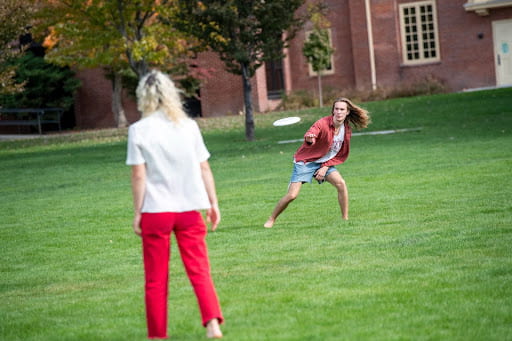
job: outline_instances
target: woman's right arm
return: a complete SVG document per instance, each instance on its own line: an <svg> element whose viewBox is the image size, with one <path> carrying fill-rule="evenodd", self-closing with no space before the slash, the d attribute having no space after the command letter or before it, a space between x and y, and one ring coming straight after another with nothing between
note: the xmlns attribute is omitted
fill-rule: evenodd
<svg viewBox="0 0 512 341"><path fill-rule="evenodd" d="M320 134L321 130L321 122L322 121L318 120L311 126L305 134L304 137L305 142L309 145L313 145Z"/></svg>
<svg viewBox="0 0 512 341"><path fill-rule="evenodd" d="M133 165L131 179L133 199L134 211L133 229L135 233L140 236L141 234L141 229L140 224L142 204L143 204L145 191L146 181L146 169L145 164L140 164L138 165Z"/></svg>

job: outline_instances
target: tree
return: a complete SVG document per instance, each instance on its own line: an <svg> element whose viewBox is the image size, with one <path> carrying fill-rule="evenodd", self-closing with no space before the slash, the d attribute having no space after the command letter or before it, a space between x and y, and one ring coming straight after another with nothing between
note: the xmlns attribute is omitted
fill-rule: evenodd
<svg viewBox="0 0 512 341"><path fill-rule="evenodd" d="M201 1L177 0L178 9L171 19L179 29L194 36L218 53L228 72L242 76L245 112L246 139L250 141L254 140L255 125L253 116L252 95L250 80L254 75L256 70L266 61L279 59L283 57L283 50L288 42L302 25L303 20L295 16L296 10L303 4L305 0L205 0Z"/></svg>
<svg viewBox="0 0 512 341"><path fill-rule="evenodd" d="M17 93L23 90L23 83L16 83L15 78L16 66L9 62L10 59L14 58L22 52L16 45L19 37L22 34L29 23L31 8L25 0L2 0L0 3L0 88L0 94L6 94Z"/></svg>
<svg viewBox="0 0 512 341"><path fill-rule="evenodd" d="M53 64L45 62L44 57L34 55L30 50L22 56L10 62L16 65L16 70L15 80L19 83L25 83L24 91L7 95L0 95L0 104L7 107L33 108L60 107L67 110L72 106L74 99L73 99L76 89L80 86L80 81L74 77L74 73L68 68L59 67Z"/></svg>
<svg viewBox="0 0 512 341"><path fill-rule="evenodd" d="M185 36L161 19L161 14L169 11L172 6L172 0L140 0L136 1L122 0L105 1L101 0L55 0L48 3L44 10L40 12L44 25L50 28L50 36L55 43L48 51L47 58L56 64L83 67L104 67L112 76L113 90L112 107L118 127L126 126L127 123L121 101L121 91L123 87L123 75L140 78L148 72L150 66L157 66L172 74L176 69L181 71L185 68L180 67L190 55L194 47Z"/></svg>
<svg viewBox="0 0 512 341"><path fill-rule="evenodd" d="M328 30L330 24L322 13L322 7L311 7L310 10L312 12L311 19L313 23L313 30L309 35L303 46L303 54L311 65L314 72L317 73L319 97L319 106L323 108L323 103L322 84L321 79L323 71L327 70L331 63L331 57L334 51L334 50L331 46Z"/></svg>

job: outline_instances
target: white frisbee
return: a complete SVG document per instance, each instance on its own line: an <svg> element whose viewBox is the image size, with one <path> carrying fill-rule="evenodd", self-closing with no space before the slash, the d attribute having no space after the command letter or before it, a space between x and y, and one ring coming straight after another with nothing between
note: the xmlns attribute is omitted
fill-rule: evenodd
<svg viewBox="0 0 512 341"><path fill-rule="evenodd" d="M294 124L300 121L301 120L300 117L288 117L280 119L279 119L273 122L273 125L276 126L284 126Z"/></svg>

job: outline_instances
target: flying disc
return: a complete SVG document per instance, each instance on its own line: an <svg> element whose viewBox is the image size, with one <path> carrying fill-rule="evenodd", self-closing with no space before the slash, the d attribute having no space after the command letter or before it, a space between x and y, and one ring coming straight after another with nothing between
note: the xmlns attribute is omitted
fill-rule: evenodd
<svg viewBox="0 0 512 341"><path fill-rule="evenodd" d="M300 121L301 120L300 117L288 117L280 119L279 119L273 122L273 125L276 126L284 126L294 124Z"/></svg>

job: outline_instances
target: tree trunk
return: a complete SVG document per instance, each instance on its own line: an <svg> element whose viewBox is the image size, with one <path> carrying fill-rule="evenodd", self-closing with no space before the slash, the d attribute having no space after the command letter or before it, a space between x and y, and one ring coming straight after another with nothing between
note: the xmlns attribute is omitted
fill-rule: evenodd
<svg viewBox="0 0 512 341"><path fill-rule="evenodd" d="M128 123L122 103L122 75L117 72L114 72L113 88L112 101L112 109L114 116L117 128L127 127Z"/></svg>
<svg viewBox="0 0 512 341"><path fill-rule="evenodd" d="M249 142L254 140L254 133L255 127L253 115L252 98L252 90L251 86L248 66L245 62L242 65L243 92L244 96L245 116L246 138Z"/></svg>
<svg viewBox="0 0 512 341"><path fill-rule="evenodd" d="M139 79L140 79L146 74L149 72L149 68L147 63L144 58L142 60L135 62L135 68Z"/></svg>

